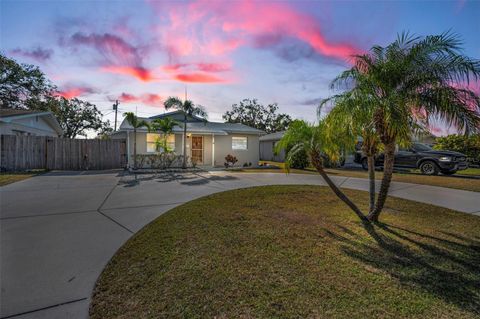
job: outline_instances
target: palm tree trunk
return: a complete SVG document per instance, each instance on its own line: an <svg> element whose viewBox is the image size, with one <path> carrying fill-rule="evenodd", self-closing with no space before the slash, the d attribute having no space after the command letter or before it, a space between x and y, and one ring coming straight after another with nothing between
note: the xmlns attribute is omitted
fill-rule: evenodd
<svg viewBox="0 0 480 319"><path fill-rule="evenodd" d="M187 118L188 117L184 116L184 126L183 143L183 160L182 167L184 170L187 166L187 160L186 162L187 154L187 150L186 152L187 146L186 144L187 140Z"/></svg>
<svg viewBox="0 0 480 319"><path fill-rule="evenodd" d="M137 169L137 132L135 127L134 129L134 152L133 150L134 154L134 169Z"/></svg>
<svg viewBox="0 0 480 319"><path fill-rule="evenodd" d="M381 184L376 204L373 210L369 213L368 218L369 220L374 222L378 221L379 216L384 206L388 193L393 173L394 164L395 140L385 144L384 159L384 173Z"/></svg>
<svg viewBox="0 0 480 319"><path fill-rule="evenodd" d="M369 197L370 201L369 206L369 212L372 212L374 208L375 204L375 161L374 156L367 156L368 163L369 183Z"/></svg>
<svg viewBox="0 0 480 319"><path fill-rule="evenodd" d="M339 189L325 172L324 169L323 161L319 153L315 152L311 152L310 156L312 164L316 169L317 171L322 177L338 198L341 200L355 212L360 219L366 220L366 218L359 208Z"/></svg>

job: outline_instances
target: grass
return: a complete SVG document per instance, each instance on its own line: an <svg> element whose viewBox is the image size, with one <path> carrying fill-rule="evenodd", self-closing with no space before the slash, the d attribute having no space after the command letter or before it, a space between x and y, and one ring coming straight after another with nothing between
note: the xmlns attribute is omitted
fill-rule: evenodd
<svg viewBox="0 0 480 319"><path fill-rule="evenodd" d="M372 226L363 225L326 187L290 185L249 188L220 193L189 202L164 214L127 242L110 261L96 284L90 310L90 318L479 318L480 312L480 218L438 207L389 197L380 224ZM347 194L358 203L367 203L367 192L347 190Z"/></svg>
<svg viewBox="0 0 480 319"><path fill-rule="evenodd" d="M4 186L12 183L26 179L39 174L41 172L39 171L35 171L31 172L16 172L0 173L0 186Z"/></svg>
<svg viewBox="0 0 480 319"><path fill-rule="evenodd" d="M428 185L473 191L480 192L480 179L472 179L452 177L439 175L440 176L428 176L417 174L395 172L393 176L393 181ZM368 172L362 170L336 169L326 169L327 173L331 175L344 176L360 178L368 178ZM284 169L284 163L272 162L265 162L280 168L264 169L265 168L258 169L254 168L248 169L235 169L236 172L249 173L269 172L280 173L287 173ZM308 168L303 170L297 169L291 169L290 173L309 174L319 174L312 168ZM472 168L462 171L463 175L465 171L466 175L475 175L478 171L480 174L480 169ZM380 171L376 171L376 179L381 179L384 174Z"/></svg>

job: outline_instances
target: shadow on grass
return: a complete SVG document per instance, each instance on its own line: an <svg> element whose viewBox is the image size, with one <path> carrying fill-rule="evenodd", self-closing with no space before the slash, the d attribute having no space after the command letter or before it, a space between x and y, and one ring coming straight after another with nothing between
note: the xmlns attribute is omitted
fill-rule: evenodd
<svg viewBox="0 0 480 319"><path fill-rule="evenodd" d="M391 225L380 223L375 224L363 223L363 227L374 241L368 241L361 235L341 226L339 232L327 231L328 235L341 243L342 250L346 254L359 262L389 275L397 280L403 285L416 289L420 289L460 308L480 315L480 241L460 235L447 232L441 234L442 238L409 230Z"/></svg>

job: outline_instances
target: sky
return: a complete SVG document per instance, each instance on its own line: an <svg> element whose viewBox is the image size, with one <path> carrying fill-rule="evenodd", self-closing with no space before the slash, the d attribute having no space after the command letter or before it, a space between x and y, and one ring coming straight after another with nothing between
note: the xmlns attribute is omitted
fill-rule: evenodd
<svg viewBox="0 0 480 319"><path fill-rule="evenodd" d="M120 1L86 1L0 0L0 52L21 62L38 65L64 96L70 98L74 97L94 103L113 124L112 103L119 99L119 112L132 111L143 117L164 113L163 102L169 96L184 97L186 90L189 99L205 107L211 121L222 121L222 114L244 98L257 98L261 104L278 103L279 111L312 122L316 120L316 107L319 101L335 93L328 85L337 74L349 67L352 54L364 52L374 45L387 45L394 40L399 32L406 31L421 36L440 33L450 30L462 37L466 56L480 58L480 0L421 1L181 1L130 0ZM433 127L433 132L439 136L454 130L439 124Z"/></svg>

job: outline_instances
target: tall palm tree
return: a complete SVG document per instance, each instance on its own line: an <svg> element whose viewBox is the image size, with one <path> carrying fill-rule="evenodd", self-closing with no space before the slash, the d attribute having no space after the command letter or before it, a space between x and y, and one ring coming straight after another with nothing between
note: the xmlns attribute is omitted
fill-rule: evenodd
<svg viewBox="0 0 480 319"><path fill-rule="evenodd" d="M179 123L173 119L169 117L165 117L167 118L161 118L155 119L151 121L149 130L151 131L158 132L162 135L161 138L160 145L157 145L157 148L163 148L164 152L168 152L172 151L168 149L167 140L168 137L173 131L174 126L178 125Z"/></svg>
<svg viewBox="0 0 480 319"><path fill-rule="evenodd" d="M384 174L375 207L367 217L372 221L377 221L386 200L393 172L395 145L400 140L410 140L413 132L419 128L427 130L431 118L440 119L467 134L480 130L480 97L467 87L471 79L477 80L480 76L480 61L464 56L461 49L461 42L457 36L448 32L439 35L423 37L412 36L407 33L400 34L396 41L386 47L374 46L368 53L354 56L354 67L345 71L332 82L332 87L341 86L348 88L359 89L374 99L372 114L375 128L384 147Z"/></svg>
<svg viewBox="0 0 480 319"><path fill-rule="evenodd" d="M285 168L289 171L291 162L296 154L303 151L307 153L310 161L315 168L339 199L340 199L350 207L361 219L365 218L363 214L360 210L335 184L326 173L324 169L324 157L327 155L334 160L338 159L340 154L340 148L338 144L333 142L326 132L326 122L321 120L318 125L312 125L300 120L294 120L289 126L287 130L275 147L275 151L278 152L282 150L286 150Z"/></svg>
<svg viewBox="0 0 480 319"><path fill-rule="evenodd" d="M354 150L359 136L363 139L361 149L366 156L369 176L369 212L373 211L375 203L375 158L380 147L380 140L375 128L372 111L372 99L366 94L353 90L346 94L338 95L323 100L318 108L319 115L323 107L328 103L335 105L326 118L327 128L327 132L331 135L343 137L335 139L337 143L342 143L342 148L347 151Z"/></svg>
<svg viewBox="0 0 480 319"><path fill-rule="evenodd" d="M170 97L164 102L165 110L174 109L179 110L183 112L184 116L183 125L184 132L183 137L183 162L182 167L186 169L187 163L186 145L187 131L187 124L189 117L195 116L199 116L206 120L207 114L205 110L201 106L197 106L190 100L185 100L183 103L178 97Z"/></svg>
<svg viewBox="0 0 480 319"><path fill-rule="evenodd" d="M133 112L127 112L123 114L123 115L131 126L133 127L134 137L134 169L137 169L137 129L142 127L146 127L149 128L149 124L148 122L144 120L140 120Z"/></svg>

